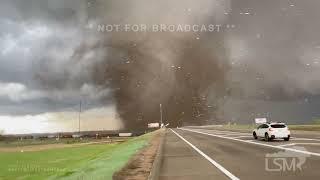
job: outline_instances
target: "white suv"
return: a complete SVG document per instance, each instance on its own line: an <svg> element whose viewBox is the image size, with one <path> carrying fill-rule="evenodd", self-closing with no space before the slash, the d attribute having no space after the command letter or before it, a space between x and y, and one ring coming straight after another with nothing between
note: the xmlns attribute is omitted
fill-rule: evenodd
<svg viewBox="0 0 320 180"><path fill-rule="evenodd" d="M290 137L290 132L287 126L283 123L265 123L263 124L262 124L255 129L253 131L253 137L256 139L260 138L264 138L266 140L264 141L269 141L273 139L284 139L285 141L289 141Z"/></svg>

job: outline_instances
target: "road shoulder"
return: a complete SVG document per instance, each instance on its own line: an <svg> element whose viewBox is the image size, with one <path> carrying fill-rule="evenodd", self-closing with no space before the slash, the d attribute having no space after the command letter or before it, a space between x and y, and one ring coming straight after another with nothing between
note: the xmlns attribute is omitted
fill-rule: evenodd
<svg viewBox="0 0 320 180"><path fill-rule="evenodd" d="M151 133L153 133L152 137L147 145L136 153L121 170L117 172L113 175L113 179L116 180L136 179L147 180L152 169L155 158L161 141L164 135L165 129L161 129L154 132Z"/></svg>

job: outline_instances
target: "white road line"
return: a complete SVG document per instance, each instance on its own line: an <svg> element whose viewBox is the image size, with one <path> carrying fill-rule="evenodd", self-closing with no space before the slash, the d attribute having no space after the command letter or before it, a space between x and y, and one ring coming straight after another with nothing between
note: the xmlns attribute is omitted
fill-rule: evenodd
<svg viewBox="0 0 320 180"><path fill-rule="evenodd" d="M254 136L237 136L232 138L238 138L247 137L251 137L252 138Z"/></svg>
<svg viewBox="0 0 320 180"><path fill-rule="evenodd" d="M215 130L205 129L194 129L197 130L204 131L216 134L225 136L228 137L226 136L239 135L249 135L251 137L252 134L251 133L247 133L232 131ZM319 141L320 143L320 139L306 138L300 138L294 137L290 137L291 140L299 140L314 141ZM226 134L227 133L229 134Z"/></svg>
<svg viewBox="0 0 320 180"><path fill-rule="evenodd" d="M216 134L225 136L240 135L250 135L250 138L252 134L251 133L247 133L234 131L216 130L210 129L194 129L197 130L204 131ZM292 137L289 139L294 140L300 140L315 141L319 141L320 143L320 139L306 138L302 138ZM227 135L224 134L228 133L227 134Z"/></svg>
<svg viewBox="0 0 320 180"><path fill-rule="evenodd" d="M205 130L206 131L210 131L211 133L211 131L215 133L230 134L236 134L247 135L251 135L251 133L238 132L230 131L224 131L210 130ZM201 129L203 130L205 129Z"/></svg>
<svg viewBox="0 0 320 180"><path fill-rule="evenodd" d="M320 141L320 139L316 139L304 138L293 138L293 140L302 140L315 141Z"/></svg>
<svg viewBox="0 0 320 180"><path fill-rule="evenodd" d="M230 133L228 132L235 133L242 133L244 132L232 131L221 130L211 129L205 129L193 128L191 129L201 130L212 131L224 133Z"/></svg>
<svg viewBox="0 0 320 180"><path fill-rule="evenodd" d="M227 170L222 166L212 159L207 155L204 153L199 149L184 138L176 132L174 130L170 129L174 134L175 132L175 134L189 145L201 155L206 159L212 164L216 167L232 180L239 180L239 178L235 176L230 172Z"/></svg>
<svg viewBox="0 0 320 180"><path fill-rule="evenodd" d="M320 143L293 143L289 144L279 145L281 147L289 146L300 145L320 145Z"/></svg>
<svg viewBox="0 0 320 180"><path fill-rule="evenodd" d="M204 131L202 132L212 133L225 136L251 136L252 138L252 135L251 134L237 133L226 133L216 132L208 131Z"/></svg>
<svg viewBox="0 0 320 180"><path fill-rule="evenodd" d="M278 145L279 147L292 146L296 144L294 143L290 143L292 144L288 144Z"/></svg>
<svg viewBox="0 0 320 180"><path fill-rule="evenodd" d="M316 153L307 151L300 150L289 148L282 147L270 145L268 144L259 143L245 140L228 137L225 137L218 135L211 134L198 131L196 131L188 129L183 128L179 128L179 129L188 131L192 132L206 135L211 136L227 139L242 142L252 144L268 147L284 150L300 153L312 155L316 156L320 156L320 153Z"/></svg>
<svg viewBox="0 0 320 180"><path fill-rule="evenodd" d="M232 133L228 134L224 133L223 135L230 136L245 136L243 135L249 136L250 134L230 134ZM216 134L216 133L215 132L215 134ZM251 135L251 136L252 136L253 135Z"/></svg>

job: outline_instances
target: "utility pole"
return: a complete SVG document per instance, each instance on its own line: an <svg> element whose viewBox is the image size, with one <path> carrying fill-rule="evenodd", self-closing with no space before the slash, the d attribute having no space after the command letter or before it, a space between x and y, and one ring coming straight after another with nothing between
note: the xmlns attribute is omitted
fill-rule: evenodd
<svg viewBox="0 0 320 180"><path fill-rule="evenodd" d="M162 104L160 104L160 129L162 127L163 121L162 108Z"/></svg>
<svg viewBox="0 0 320 180"><path fill-rule="evenodd" d="M82 106L81 108L82 104L81 99L80 101L79 113L78 122L78 131L80 136L80 124L81 114L81 110Z"/></svg>

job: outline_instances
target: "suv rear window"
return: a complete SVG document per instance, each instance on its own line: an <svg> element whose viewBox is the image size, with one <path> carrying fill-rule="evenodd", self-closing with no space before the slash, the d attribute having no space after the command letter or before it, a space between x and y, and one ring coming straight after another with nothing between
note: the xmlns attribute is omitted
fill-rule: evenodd
<svg viewBox="0 0 320 180"><path fill-rule="evenodd" d="M280 124L275 124L270 126L273 128L285 128L287 126Z"/></svg>

